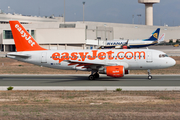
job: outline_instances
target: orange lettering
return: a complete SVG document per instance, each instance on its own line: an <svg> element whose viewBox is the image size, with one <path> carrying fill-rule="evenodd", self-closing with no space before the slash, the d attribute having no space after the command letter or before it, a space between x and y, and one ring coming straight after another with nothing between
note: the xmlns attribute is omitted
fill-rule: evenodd
<svg viewBox="0 0 180 120"><path fill-rule="evenodd" d="M73 52L72 54L71 52L71 60L77 60L77 55L78 53L77 52Z"/></svg>
<svg viewBox="0 0 180 120"><path fill-rule="evenodd" d="M86 55L87 57L88 51L87 53L86 51L84 56L84 52L79 52L79 54L81 57L82 61L85 61Z"/></svg>
<svg viewBox="0 0 180 120"><path fill-rule="evenodd" d="M117 57L121 60L125 59L124 58L124 52L119 52L117 55ZM123 53L123 57L121 59L120 54Z"/></svg>
<svg viewBox="0 0 180 120"><path fill-rule="evenodd" d="M136 52L134 52L134 59L136 59L136 54L138 53L139 55L139 59L141 59L141 54L142 52L145 60L145 52L143 51L139 52L140 51Z"/></svg>
<svg viewBox="0 0 180 120"><path fill-rule="evenodd" d="M69 53L65 52L61 54L62 55L60 60L59 58L59 63L63 61L64 60L69 60Z"/></svg>
<svg viewBox="0 0 180 120"><path fill-rule="evenodd" d="M115 52L109 51L107 52L108 56L108 59L111 60L113 59L112 54L113 53Z"/></svg>
<svg viewBox="0 0 180 120"><path fill-rule="evenodd" d="M128 60L132 59L133 53L129 51L125 53L126 60L127 58ZM129 52L131 55L131 57L129 59L127 55Z"/></svg>
<svg viewBox="0 0 180 120"><path fill-rule="evenodd" d="M92 55L88 55L88 59L91 60L92 60L96 59L97 53L98 50L92 50L93 55L91 56Z"/></svg>
<svg viewBox="0 0 180 120"><path fill-rule="evenodd" d="M98 57L100 60L104 60L105 59L106 53L104 52L100 52L98 55Z"/></svg>
<svg viewBox="0 0 180 120"><path fill-rule="evenodd" d="M90 60L95 60L97 55L99 59L99 60L103 60L106 59L106 55L106 53L108 58L107 59L111 60L114 59L113 54L114 52L113 51L109 51L105 53L106 52L101 52L97 54L98 50L92 50L92 56L87 54L90 52L72 52L71 54L71 60L76 60L78 59L78 61L85 61L86 57ZM120 52L119 51L116 58L115 58L117 61L117 58L121 60L123 60L125 57L128 61L129 60L133 58L133 55L135 60L136 59L136 55L138 56L139 54L139 59L141 59L142 55L145 60L145 52L143 51L139 52L139 51L134 52L134 55L133 53L133 52L129 51L125 53L122 51ZM59 63L63 61L64 60L68 60L70 59L69 57L69 53L65 52L63 54L62 52L60 57L60 54L61 53L56 52L52 54L52 59L55 60L59 60ZM80 59L79 60L78 58L78 54L80 55ZM127 56L129 55L130 57Z"/></svg>
<svg viewBox="0 0 180 120"><path fill-rule="evenodd" d="M55 60L59 60L60 54L61 53L56 52L52 54L52 59Z"/></svg>

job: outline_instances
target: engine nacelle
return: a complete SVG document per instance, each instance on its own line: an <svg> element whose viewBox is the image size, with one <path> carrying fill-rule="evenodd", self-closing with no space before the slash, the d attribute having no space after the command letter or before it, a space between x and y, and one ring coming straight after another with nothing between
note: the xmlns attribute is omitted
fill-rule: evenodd
<svg viewBox="0 0 180 120"><path fill-rule="evenodd" d="M117 77L123 77L125 73L124 66L106 66L105 73L108 75L106 76Z"/></svg>

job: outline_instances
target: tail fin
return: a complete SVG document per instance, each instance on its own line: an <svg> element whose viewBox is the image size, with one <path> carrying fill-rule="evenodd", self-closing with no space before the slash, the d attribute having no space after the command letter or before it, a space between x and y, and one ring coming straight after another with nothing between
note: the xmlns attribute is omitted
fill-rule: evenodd
<svg viewBox="0 0 180 120"><path fill-rule="evenodd" d="M160 28L157 28L157 30L153 32L149 39L143 40L146 41L157 41L159 36Z"/></svg>
<svg viewBox="0 0 180 120"><path fill-rule="evenodd" d="M158 44L161 43L163 43L165 38L165 33L161 34L163 35L158 39Z"/></svg>
<svg viewBox="0 0 180 120"><path fill-rule="evenodd" d="M26 30L19 22L20 21L9 21L11 28L11 29L13 36L16 48L16 49L18 52L21 51L32 51L43 50L47 50L43 48L38 45L38 44L33 38Z"/></svg>

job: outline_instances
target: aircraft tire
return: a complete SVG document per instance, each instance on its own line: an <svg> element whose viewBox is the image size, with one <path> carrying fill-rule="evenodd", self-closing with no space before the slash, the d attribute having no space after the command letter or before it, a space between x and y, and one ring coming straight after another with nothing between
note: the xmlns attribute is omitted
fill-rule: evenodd
<svg viewBox="0 0 180 120"><path fill-rule="evenodd" d="M151 74L150 76L149 74L148 79L151 80L152 78Z"/></svg>
<svg viewBox="0 0 180 120"><path fill-rule="evenodd" d="M95 73L94 76L95 78L99 78L99 74L97 73Z"/></svg>
<svg viewBox="0 0 180 120"><path fill-rule="evenodd" d="M91 75L87 78L90 80L94 80L95 78L95 76L93 75Z"/></svg>

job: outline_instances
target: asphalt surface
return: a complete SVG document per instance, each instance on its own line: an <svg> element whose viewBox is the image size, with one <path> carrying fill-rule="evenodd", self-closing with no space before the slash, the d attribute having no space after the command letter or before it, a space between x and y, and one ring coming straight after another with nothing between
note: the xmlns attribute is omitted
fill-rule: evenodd
<svg viewBox="0 0 180 120"><path fill-rule="evenodd" d="M1 75L0 78L0 86L44 86L44 87L51 86L96 86L143 86L141 87L152 86L156 87L159 86L175 86L179 87L180 85L180 75L153 75L152 74L153 78L152 80L148 80L147 77L147 75L127 75L122 78L116 78L108 77L104 75L100 75L100 78L92 81L87 79L88 75Z"/></svg>

